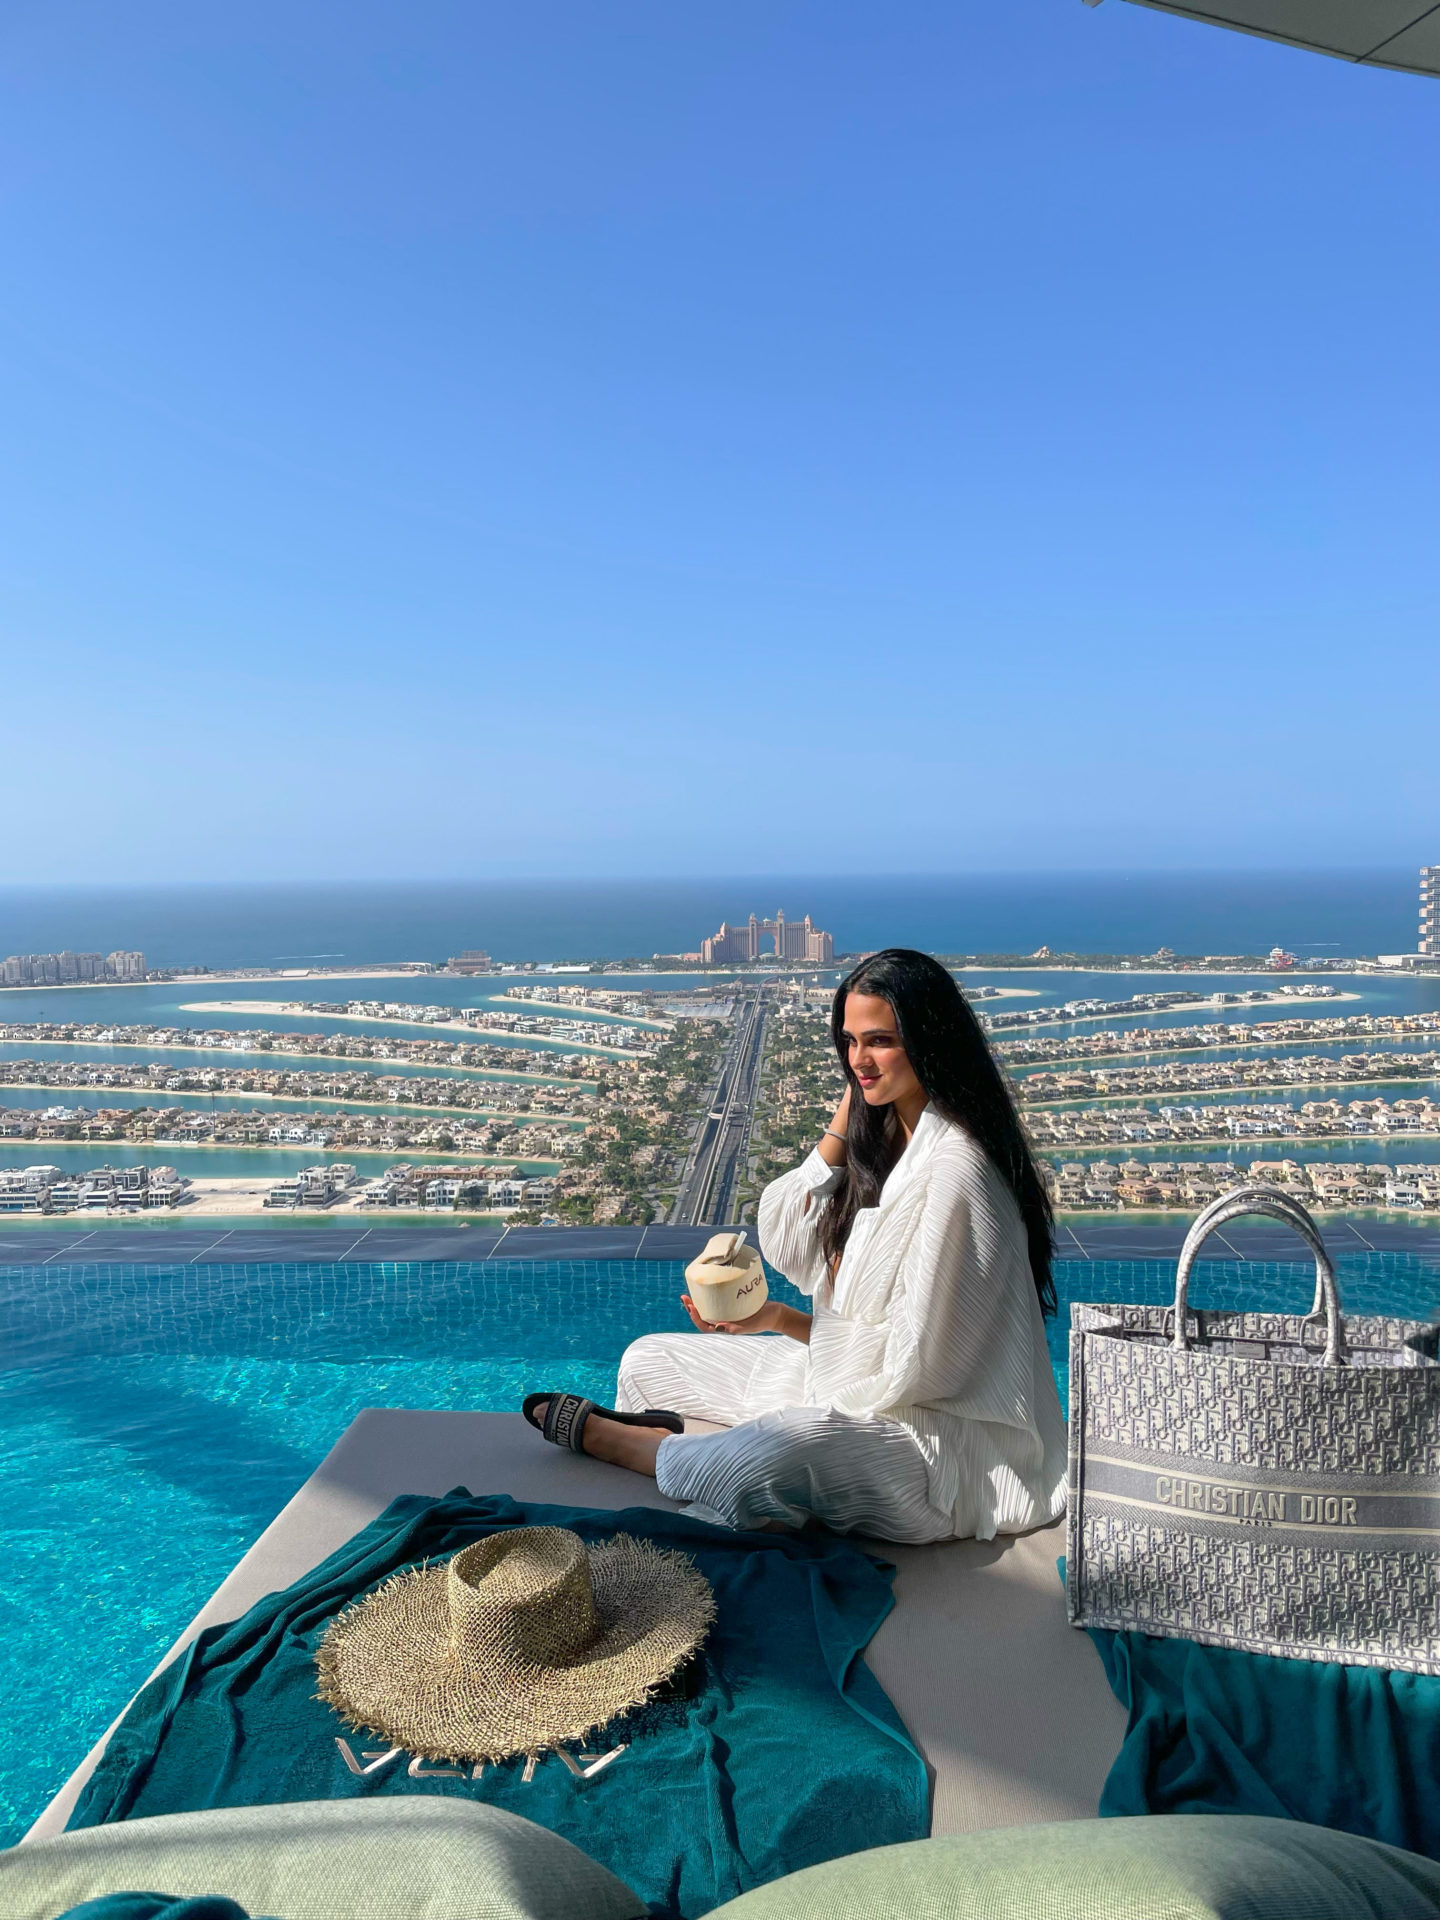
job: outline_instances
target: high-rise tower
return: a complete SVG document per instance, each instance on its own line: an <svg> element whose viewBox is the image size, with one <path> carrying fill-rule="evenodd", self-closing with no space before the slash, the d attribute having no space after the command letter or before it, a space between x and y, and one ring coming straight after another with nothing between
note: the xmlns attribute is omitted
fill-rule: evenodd
<svg viewBox="0 0 1440 1920"><path fill-rule="evenodd" d="M1418 952L1428 955L1440 955L1440 866L1427 866L1420 869L1419 920Z"/></svg>

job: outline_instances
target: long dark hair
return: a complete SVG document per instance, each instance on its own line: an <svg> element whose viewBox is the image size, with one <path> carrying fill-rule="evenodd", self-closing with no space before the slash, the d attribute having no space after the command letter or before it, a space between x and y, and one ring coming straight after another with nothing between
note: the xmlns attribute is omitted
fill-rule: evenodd
<svg viewBox="0 0 1440 1920"><path fill-rule="evenodd" d="M851 1094L847 1134L847 1165L840 1185L828 1200L818 1223L822 1245L832 1267L844 1248L857 1212L878 1203L882 1184L902 1151L902 1139L890 1120L891 1108L868 1105L852 1072L844 1036L846 999L852 992L880 997L890 1004L907 1057L932 1106L944 1118L961 1126L981 1147L1014 1196L1027 1236L1030 1267L1043 1312L1051 1315L1057 1306L1052 1274L1053 1211L1008 1087L979 1023L950 972L925 952L890 948L867 957L836 989L831 1018L832 1038Z"/></svg>

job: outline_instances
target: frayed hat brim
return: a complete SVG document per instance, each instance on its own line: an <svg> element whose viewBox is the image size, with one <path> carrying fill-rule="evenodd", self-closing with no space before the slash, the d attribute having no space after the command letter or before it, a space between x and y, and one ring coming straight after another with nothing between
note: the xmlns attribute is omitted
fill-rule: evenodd
<svg viewBox="0 0 1440 1920"><path fill-rule="evenodd" d="M369 1731L418 1756L432 1760L495 1762L582 1739L611 1720L643 1704L699 1648L716 1612L709 1583L686 1555L622 1534L589 1550L588 1560L600 1635L566 1666L533 1666L518 1658L494 1657L484 1665L452 1655L445 1562L398 1574L331 1622L317 1651L318 1697L336 1709L349 1727Z"/></svg>

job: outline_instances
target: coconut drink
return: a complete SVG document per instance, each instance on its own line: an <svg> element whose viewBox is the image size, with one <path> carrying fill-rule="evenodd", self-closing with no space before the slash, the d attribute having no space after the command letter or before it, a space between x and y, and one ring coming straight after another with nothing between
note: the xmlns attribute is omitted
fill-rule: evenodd
<svg viewBox="0 0 1440 1920"><path fill-rule="evenodd" d="M747 1244L745 1232L727 1232L713 1236L699 1256L687 1265L684 1276L694 1305L701 1318L713 1324L748 1319L768 1300L768 1287L759 1248Z"/></svg>

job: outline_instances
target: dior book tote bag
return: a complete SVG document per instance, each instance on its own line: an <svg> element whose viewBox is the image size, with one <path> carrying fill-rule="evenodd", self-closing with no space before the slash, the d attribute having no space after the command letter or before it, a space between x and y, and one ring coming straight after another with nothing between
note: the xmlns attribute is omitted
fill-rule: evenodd
<svg viewBox="0 0 1440 1920"><path fill-rule="evenodd" d="M1070 1457L1067 1576L1069 1618L1077 1626L1133 1630L1275 1655L1440 1674L1440 1328L1415 1321L1341 1315L1334 1272L1313 1219L1296 1201L1275 1189L1246 1186L1220 1197L1193 1223L1179 1258L1174 1307L1074 1305L1071 1317ZM1203 1241L1226 1222L1253 1213L1293 1225L1316 1258L1315 1308L1307 1316L1187 1310L1189 1277Z"/></svg>

